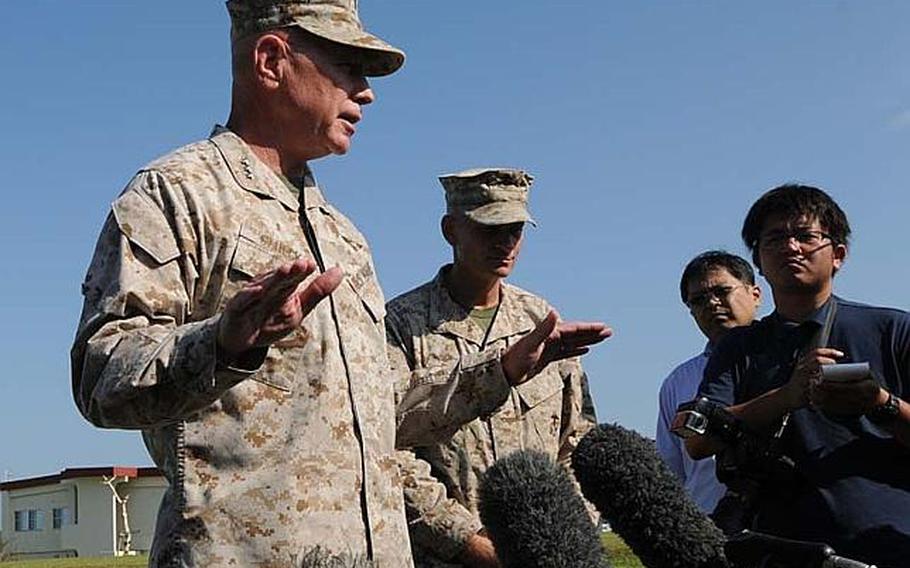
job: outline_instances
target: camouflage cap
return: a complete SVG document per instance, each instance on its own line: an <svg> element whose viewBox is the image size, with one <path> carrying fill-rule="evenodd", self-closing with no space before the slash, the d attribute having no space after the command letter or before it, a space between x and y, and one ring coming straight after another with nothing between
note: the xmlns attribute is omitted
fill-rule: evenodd
<svg viewBox="0 0 910 568"><path fill-rule="evenodd" d="M358 0L228 0L227 5L232 24L231 37L233 41L250 34L283 27L296 26L327 40L356 48L363 54L363 71L365 76L382 76L391 74L401 67L405 58L404 52L365 31L359 18L357 8Z"/></svg>
<svg viewBox="0 0 910 568"><path fill-rule="evenodd" d="M480 168L439 176L446 195L447 210L449 214L462 213L473 221L486 225L500 225L519 222L527 222L536 225L527 208L528 193L534 178L524 170L504 168Z"/></svg>

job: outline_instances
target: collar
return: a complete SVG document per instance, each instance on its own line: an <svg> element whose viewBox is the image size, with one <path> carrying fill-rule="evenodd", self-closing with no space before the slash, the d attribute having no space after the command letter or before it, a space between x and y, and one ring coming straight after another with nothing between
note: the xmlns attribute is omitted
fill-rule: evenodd
<svg viewBox="0 0 910 568"><path fill-rule="evenodd" d="M298 199L275 172L258 158L247 144L237 135L225 127L216 124L210 136L210 141L218 148L237 184L245 190L260 196L278 200L283 206L292 211L297 211L299 207ZM312 175L307 168L304 179L312 179Z"/></svg>
<svg viewBox="0 0 910 568"><path fill-rule="evenodd" d="M809 315L800 325L806 323L811 322L819 327L824 326L829 311L834 303L839 301L838 297L832 294L825 302L825 303ZM784 319L776 310L772 315L775 326L782 327L789 323L794 323Z"/></svg>
<svg viewBox="0 0 910 568"><path fill-rule="evenodd" d="M429 303L429 324L434 331L452 334L467 340L479 346L484 344L484 331L470 317L470 309L460 305L452 299L445 285L445 274L452 268L450 263L440 269L431 284ZM486 339L488 344L500 339L517 334L523 334L534 328L536 324L524 308L518 304L514 289L506 283L502 283L500 303Z"/></svg>

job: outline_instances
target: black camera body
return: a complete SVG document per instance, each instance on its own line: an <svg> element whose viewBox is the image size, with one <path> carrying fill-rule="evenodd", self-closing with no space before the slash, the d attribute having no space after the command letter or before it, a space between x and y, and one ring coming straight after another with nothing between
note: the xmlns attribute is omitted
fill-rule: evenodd
<svg viewBox="0 0 910 568"><path fill-rule="evenodd" d="M728 444L733 443L741 439L744 432L741 421L731 414L721 405L716 403L705 397L701 397L692 401L680 404L671 427L671 432L680 437L687 438L696 435L703 435L707 434L716 435Z"/></svg>
<svg viewBox="0 0 910 568"><path fill-rule="evenodd" d="M716 460L716 473L718 480L727 486L728 490L717 506L712 516L716 524L729 536L751 527L760 500L767 497L778 499L785 499L794 494L802 483L802 475L797 471L794 461L780 451L781 438L785 429L786 420L777 432L769 436L761 436L748 430L741 421L719 404L704 397L679 405L671 430L675 435L686 438L696 435L712 435L723 441L727 447L718 454Z"/></svg>

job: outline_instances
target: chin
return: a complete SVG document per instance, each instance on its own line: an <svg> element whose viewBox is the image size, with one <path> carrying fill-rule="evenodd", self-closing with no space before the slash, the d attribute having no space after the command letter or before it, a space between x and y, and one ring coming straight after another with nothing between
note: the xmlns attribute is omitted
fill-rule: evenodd
<svg viewBox="0 0 910 568"><path fill-rule="evenodd" d="M344 155L348 153L350 149L350 143L347 144L334 146L331 147L331 154L336 155Z"/></svg>

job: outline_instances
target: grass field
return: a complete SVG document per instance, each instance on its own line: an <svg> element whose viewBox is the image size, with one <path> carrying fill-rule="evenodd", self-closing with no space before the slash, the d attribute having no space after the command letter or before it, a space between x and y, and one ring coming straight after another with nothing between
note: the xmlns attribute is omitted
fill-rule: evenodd
<svg viewBox="0 0 910 568"><path fill-rule="evenodd" d="M148 559L146 556L136 556L116 558L111 557L91 558L43 559L39 560L27 560L7 562L0 563L1 568L102 568L143 567L147 565Z"/></svg>
<svg viewBox="0 0 910 568"><path fill-rule="evenodd" d="M0 563L0 567L5 568L118 568L146 566L147 557L138 556L136 557L112 558L84 558L33 560L8 562ZM612 533L608 533L603 536L604 545L608 552L613 568L643 568L641 564L619 537Z"/></svg>

